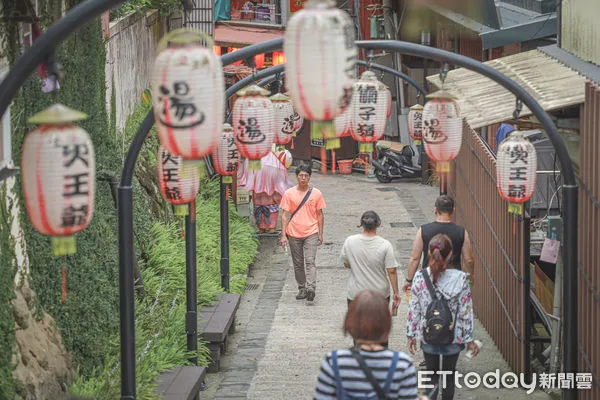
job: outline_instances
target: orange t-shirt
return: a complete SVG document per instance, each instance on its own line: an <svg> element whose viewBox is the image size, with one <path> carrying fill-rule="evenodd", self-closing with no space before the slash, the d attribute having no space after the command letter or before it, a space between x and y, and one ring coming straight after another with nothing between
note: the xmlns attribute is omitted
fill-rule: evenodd
<svg viewBox="0 0 600 400"><path fill-rule="evenodd" d="M319 232L318 221L318 211L324 209L326 206L323 196L319 189L313 188L310 196L302 207L287 225L286 234L295 238L304 238ZM285 191L280 204L281 209L290 213L290 215L295 211L302 201L307 192L302 192L298 190L297 185Z"/></svg>

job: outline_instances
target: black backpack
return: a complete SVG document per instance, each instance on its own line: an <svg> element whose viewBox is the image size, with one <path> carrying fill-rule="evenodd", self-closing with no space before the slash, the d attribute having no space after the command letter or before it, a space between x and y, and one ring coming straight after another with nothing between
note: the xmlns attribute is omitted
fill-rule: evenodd
<svg viewBox="0 0 600 400"><path fill-rule="evenodd" d="M449 305L445 299L437 296L430 278L426 270L424 268L422 271L425 282L431 296L432 301L427 308L425 316L426 324L423 333L423 339L427 344L436 345L447 345L452 343L454 339L454 325L452 315Z"/></svg>

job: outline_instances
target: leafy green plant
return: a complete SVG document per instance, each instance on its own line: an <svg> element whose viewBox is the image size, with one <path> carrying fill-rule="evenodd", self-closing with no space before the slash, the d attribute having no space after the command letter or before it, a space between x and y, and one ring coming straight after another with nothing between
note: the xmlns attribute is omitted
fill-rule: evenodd
<svg viewBox="0 0 600 400"><path fill-rule="evenodd" d="M150 10L159 10L162 16L166 16L174 10L181 9L181 0L128 0L119 7L111 11L111 18L112 20L120 18L134 12L143 13Z"/></svg>

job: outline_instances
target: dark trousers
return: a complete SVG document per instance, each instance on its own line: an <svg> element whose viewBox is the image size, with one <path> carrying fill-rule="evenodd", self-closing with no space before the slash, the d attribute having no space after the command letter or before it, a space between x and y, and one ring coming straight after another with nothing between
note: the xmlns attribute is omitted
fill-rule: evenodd
<svg viewBox="0 0 600 400"><path fill-rule="evenodd" d="M436 372L440 370L440 357L443 357L441 371L452 371L452 374L446 375L445 389L441 386L443 382L439 383L439 375L435 374L431 376L432 379L431 384L438 385L436 390L431 394L429 396L431 400L436 400L439 391L441 390L442 394L441 400L453 400L455 389L455 373L457 363L460 353L454 355L442 356L434 354L424 353L424 357L427 369L427 371L432 371Z"/></svg>
<svg viewBox="0 0 600 400"><path fill-rule="evenodd" d="M381 344L386 350L388 347L389 341L387 341ZM352 301L351 299L347 299L348 307ZM387 297L386 300L388 303L388 305L390 301L390 297ZM356 342L354 339L354 346L356 346Z"/></svg>

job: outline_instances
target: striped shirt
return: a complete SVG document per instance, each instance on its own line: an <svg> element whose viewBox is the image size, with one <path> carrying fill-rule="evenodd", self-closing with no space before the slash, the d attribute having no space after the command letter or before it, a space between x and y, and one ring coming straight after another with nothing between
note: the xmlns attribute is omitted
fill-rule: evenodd
<svg viewBox="0 0 600 400"><path fill-rule="evenodd" d="M337 362L342 384L345 394L358 397L375 396L376 393L372 385L360 367L357 360L353 357L350 350L344 349L337 352ZM386 399L399 399L414 400L418 398L417 391L417 380L415 368L410 357L404 353L400 352L395 373ZM322 363L314 395L314 400L320 400L337 399L335 374L332 367L332 354L328 353L327 357ZM383 389L393 357L393 351L389 350L373 351L366 351L361 349L360 353L373 374Z"/></svg>

